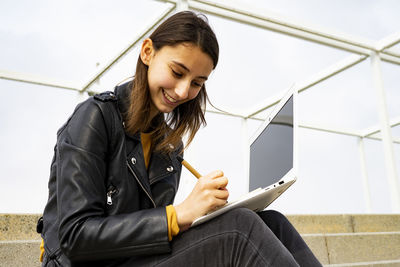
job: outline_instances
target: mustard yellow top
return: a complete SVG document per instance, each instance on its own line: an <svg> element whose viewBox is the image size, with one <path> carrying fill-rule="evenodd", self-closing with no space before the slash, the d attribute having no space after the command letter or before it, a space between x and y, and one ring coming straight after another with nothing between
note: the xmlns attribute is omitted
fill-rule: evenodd
<svg viewBox="0 0 400 267"><path fill-rule="evenodd" d="M175 208L171 205L170 205L166 207L167 220L168 224L168 237L169 241L171 241L174 235L175 237L179 232L179 227L177 222L177 218ZM150 161L151 153L151 148L152 142L151 137L151 133L141 133L141 140L143 151L144 159L146 168L147 170Z"/></svg>
<svg viewBox="0 0 400 267"><path fill-rule="evenodd" d="M150 163L151 152L151 148L152 142L151 137L151 133L141 133L141 143L142 145L144 158L146 169L148 169L149 161Z"/></svg>
<svg viewBox="0 0 400 267"><path fill-rule="evenodd" d="M40 252L39 261L42 262L43 262L44 250L44 241L42 238L40 246Z"/></svg>

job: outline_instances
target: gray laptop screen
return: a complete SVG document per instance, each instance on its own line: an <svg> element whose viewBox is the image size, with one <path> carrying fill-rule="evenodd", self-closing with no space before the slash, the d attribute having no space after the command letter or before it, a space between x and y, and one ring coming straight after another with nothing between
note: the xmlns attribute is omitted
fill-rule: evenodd
<svg viewBox="0 0 400 267"><path fill-rule="evenodd" d="M263 188L277 182L289 171L293 168L293 96L291 96L281 109L263 131L259 135L251 145L250 148L250 165L249 190L251 191L260 187Z"/></svg>

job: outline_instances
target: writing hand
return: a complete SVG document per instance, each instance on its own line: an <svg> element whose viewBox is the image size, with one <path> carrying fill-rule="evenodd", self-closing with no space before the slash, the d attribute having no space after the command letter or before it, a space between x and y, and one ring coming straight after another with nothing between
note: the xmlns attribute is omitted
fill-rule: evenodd
<svg viewBox="0 0 400 267"><path fill-rule="evenodd" d="M226 203L229 196L229 192L226 188L228 180L222 171L214 171L209 174L199 178L195 186L192 191L182 203L174 207L176 212L178 224L181 230L186 230L195 219L205 214Z"/></svg>

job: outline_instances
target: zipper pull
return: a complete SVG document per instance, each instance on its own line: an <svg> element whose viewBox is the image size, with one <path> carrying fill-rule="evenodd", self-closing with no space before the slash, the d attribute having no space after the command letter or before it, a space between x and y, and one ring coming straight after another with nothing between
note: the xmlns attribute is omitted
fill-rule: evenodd
<svg viewBox="0 0 400 267"><path fill-rule="evenodd" d="M112 205L112 200L110 192L108 193L107 194L107 203L108 205Z"/></svg>
<svg viewBox="0 0 400 267"><path fill-rule="evenodd" d="M109 190L111 191L107 192L107 203L108 205L112 205L112 194L117 190Z"/></svg>

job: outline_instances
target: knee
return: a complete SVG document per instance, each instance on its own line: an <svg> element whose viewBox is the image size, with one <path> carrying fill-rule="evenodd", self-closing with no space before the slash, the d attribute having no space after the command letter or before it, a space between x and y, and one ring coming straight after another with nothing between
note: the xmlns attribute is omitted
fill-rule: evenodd
<svg viewBox="0 0 400 267"><path fill-rule="evenodd" d="M234 226L239 228L242 226L247 229L248 229L250 225L258 224L262 224L263 225L264 223L258 215L253 211L246 208L238 208L230 211L226 213L226 220L231 222L236 225Z"/></svg>
<svg viewBox="0 0 400 267"><path fill-rule="evenodd" d="M233 218L241 218L245 220L257 220L259 219L256 213L253 211L249 209L245 208L237 208L228 212L227 214Z"/></svg>
<svg viewBox="0 0 400 267"><path fill-rule="evenodd" d="M287 220L286 216L279 212L280 211L272 210L266 210L259 213L265 216L269 216L268 217L274 220L280 221L284 220L285 221Z"/></svg>
<svg viewBox="0 0 400 267"><path fill-rule="evenodd" d="M260 212L258 214L265 223L270 227L277 227L281 225L286 225L290 224L290 223L286 217L286 216L279 212L274 210L268 210Z"/></svg>

